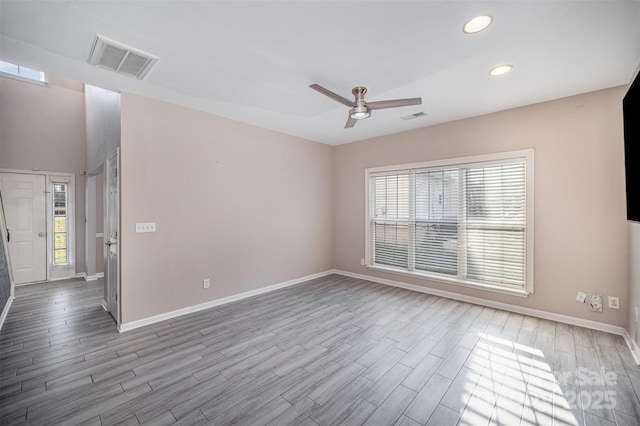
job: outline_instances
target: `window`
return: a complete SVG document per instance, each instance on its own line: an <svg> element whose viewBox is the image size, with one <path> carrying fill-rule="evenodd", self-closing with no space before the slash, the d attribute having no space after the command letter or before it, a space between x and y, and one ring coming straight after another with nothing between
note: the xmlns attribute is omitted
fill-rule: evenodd
<svg viewBox="0 0 640 426"><path fill-rule="evenodd" d="M47 262L48 266L47 279L52 280L68 278L75 276L75 209L74 205L75 187L75 175L63 173L47 173L47 180Z"/></svg>
<svg viewBox="0 0 640 426"><path fill-rule="evenodd" d="M67 212L68 202L68 184L60 182L53 182L53 225L54 239L53 237L54 261L54 265L65 265L69 263L68 248L68 216Z"/></svg>
<svg viewBox="0 0 640 426"><path fill-rule="evenodd" d="M502 154L366 170L369 189L368 200L367 258L369 267L392 272L397 272L459 284L518 294L526 294L533 291L533 150L528 150Z"/></svg>
<svg viewBox="0 0 640 426"><path fill-rule="evenodd" d="M31 81L41 83L45 83L44 73L40 71L31 69L10 63L6 62L0 61L0 71L3 75L15 78L22 80Z"/></svg>

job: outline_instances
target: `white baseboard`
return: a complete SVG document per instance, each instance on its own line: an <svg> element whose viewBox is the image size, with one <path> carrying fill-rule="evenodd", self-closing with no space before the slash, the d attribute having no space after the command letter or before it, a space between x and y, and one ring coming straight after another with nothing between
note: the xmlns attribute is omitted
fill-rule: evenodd
<svg viewBox="0 0 640 426"><path fill-rule="evenodd" d="M635 362L639 365L640 365L640 346L633 340L626 330L623 336L624 338L626 343L630 350Z"/></svg>
<svg viewBox="0 0 640 426"><path fill-rule="evenodd" d="M154 316L126 323L119 324L118 327L119 332L124 332L173 318L192 313L255 296L302 283L311 280L323 277L334 273L333 269L306 276L265 287L214 300L200 304L180 309Z"/></svg>
<svg viewBox="0 0 640 426"><path fill-rule="evenodd" d="M131 322L118 325L119 332L124 332L173 318L211 308L302 283L311 280L333 274L369 281L460 301L554 321L606 332L623 336L636 362L640 365L640 347L631 339L625 328L595 321L504 303L416 285L334 269L284 282L196 305ZM103 307L106 311L106 302L103 302Z"/></svg>
<svg viewBox="0 0 640 426"><path fill-rule="evenodd" d="M96 275L91 275L87 276L85 272L84 276L85 281L94 281L104 277L104 273L102 272L98 273L94 274Z"/></svg>
<svg viewBox="0 0 640 426"><path fill-rule="evenodd" d="M12 290L10 295L0 315L0 330L1 330L10 308L14 299L13 292L13 287L12 285Z"/></svg>
<svg viewBox="0 0 640 426"><path fill-rule="evenodd" d="M101 303L101 306L107 313L108 311L107 303L104 299Z"/></svg>
<svg viewBox="0 0 640 426"><path fill-rule="evenodd" d="M81 278L85 280L86 281L93 281L104 277L104 272L97 273L94 275L89 275L88 276L86 272L75 273L75 278ZM61 278L64 279L69 279L67 278Z"/></svg>
<svg viewBox="0 0 640 426"><path fill-rule="evenodd" d="M52 282L62 281L67 280L71 280L79 278L84 278L83 273L80 273L76 274L72 275L74 276L67 277L63 277L53 278L41 281L30 282L24 283L19 283L13 284L17 287L29 286L34 285L44 284Z"/></svg>
<svg viewBox="0 0 640 426"><path fill-rule="evenodd" d="M339 270L333 270L332 272L340 275L374 282L424 293L475 304L540 318L597 330L625 336L626 332L625 328L608 324L550 312L489 300L436 289L386 279Z"/></svg>

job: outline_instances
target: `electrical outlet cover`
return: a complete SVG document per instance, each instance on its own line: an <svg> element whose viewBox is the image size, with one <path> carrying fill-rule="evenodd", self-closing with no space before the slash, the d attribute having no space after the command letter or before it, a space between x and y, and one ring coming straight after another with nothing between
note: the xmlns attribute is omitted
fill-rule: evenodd
<svg viewBox="0 0 640 426"><path fill-rule="evenodd" d="M576 297L576 301L580 303L585 303L587 295L587 294L581 291L579 291Z"/></svg>
<svg viewBox="0 0 640 426"><path fill-rule="evenodd" d="M590 299L590 309L591 311L602 312L603 302L602 298L603 300L602 294L591 294Z"/></svg>
<svg viewBox="0 0 640 426"><path fill-rule="evenodd" d="M608 299L608 307L614 309L619 309L619 297L609 296Z"/></svg>

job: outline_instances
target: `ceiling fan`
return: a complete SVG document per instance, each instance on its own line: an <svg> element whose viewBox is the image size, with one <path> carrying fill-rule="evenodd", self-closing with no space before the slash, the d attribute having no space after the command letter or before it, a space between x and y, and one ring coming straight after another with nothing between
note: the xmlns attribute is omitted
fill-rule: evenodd
<svg viewBox="0 0 640 426"><path fill-rule="evenodd" d="M363 99L367 91L367 87L361 86L353 87L352 92L355 97L354 101L345 98L317 84L312 84L309 87L321 93L338 102L350 107L348 119L344 127L349 128L353 127L358 120L369 118L372 110L391 108L415 105L419 105L423 102L421 98L411 98L391 100L367 102Z"/></svg>

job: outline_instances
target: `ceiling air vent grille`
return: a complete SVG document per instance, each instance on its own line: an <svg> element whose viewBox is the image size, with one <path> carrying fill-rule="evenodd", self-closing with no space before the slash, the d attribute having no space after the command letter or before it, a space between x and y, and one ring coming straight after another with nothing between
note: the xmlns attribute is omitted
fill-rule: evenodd
<svg viewBox="0 0 640 426"><path fill-rule="evenodd" d="M428 115L424 112L418 112L416 113L400 117L404 120L409 120L425 116Z"/></svg>
<svg viewBox="0 0 640 426"><path fill-rule="evenodd" d="M90 64L125 75L139 79L143 79L157 61L158 57L127 46L109 39L97 34L88 62Z"/></svg>

